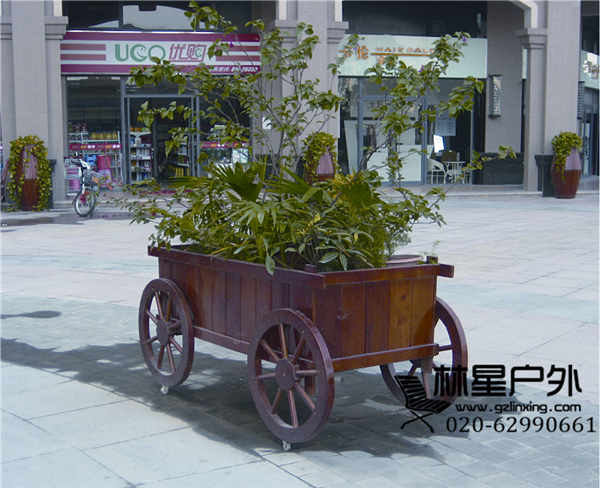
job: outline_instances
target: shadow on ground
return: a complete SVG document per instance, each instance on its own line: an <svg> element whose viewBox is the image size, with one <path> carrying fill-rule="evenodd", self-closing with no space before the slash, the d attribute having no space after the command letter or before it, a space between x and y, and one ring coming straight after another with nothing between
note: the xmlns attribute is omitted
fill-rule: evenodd
<svg viewBox="0 0 600 488"><path fill-rule="evenodd" d="M255 454L257 449L279 451L280 445L263 424L254 406L247 383L245 360L226 359L200 352L195 352L193 372L185 383L172 389L168 395L161 395L159 386L146 368L137 343L122 343L109 346L90 346L69 351L37 348L13 339L2 339L1 352L3 361L17 365L50 371L124 396L182 420L203 435L215 440L228 442L238 448ZM376 456L389 457L393 454L418 455L434 458L443 463L443 457L428 440L432 436L427 427L419 422L414 422L401 431L400 425L413 417L387 389L381 376L358 371L336 374L336 399L329 421L314 441L294 447L305 452L359 450ZM466 438L469 434L462 432L449 433L445 424L449 416L478 417L492 422L499 417L491 411L474 413L457 413L453 406L442 414L428 418L434 429L438 440L446 436ZM469 399L461 399L461 404L469 403ZM485 399L478 399L476 403L485 403Z"/></svg>

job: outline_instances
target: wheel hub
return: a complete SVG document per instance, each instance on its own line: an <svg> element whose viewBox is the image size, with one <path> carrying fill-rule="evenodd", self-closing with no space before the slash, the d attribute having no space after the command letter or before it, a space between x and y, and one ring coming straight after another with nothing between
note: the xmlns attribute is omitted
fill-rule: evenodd
<svg viewBox="0 0 600 488"><path fill-rule="evenodd" d="M170 333L169 332L169 328L167 323L160 319L159 318L159 323L157 325L157 333L160 344L163 346L167 345L169 342Z"/></svg>
<svg viewBox="0 0 600 488"><path fill-rule="evenodd" d="M277 383L280 388L285 390L289 390L293 387L297 380L296 370L293 364L287 359L283 359L278 362L276 368L275 372L276 378Z"/></svg>

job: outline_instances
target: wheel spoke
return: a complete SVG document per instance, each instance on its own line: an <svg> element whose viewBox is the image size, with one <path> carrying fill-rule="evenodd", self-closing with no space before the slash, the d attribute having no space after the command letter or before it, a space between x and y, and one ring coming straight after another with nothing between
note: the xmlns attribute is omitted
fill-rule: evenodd
<svg viewBox="0 0 600 488"><path fill-rule="evenodd" d="M278 362L280 359L271 348L268 344L264 338L260 342L261 345L272 359L274 362Z"/></svg>
<svg viewBox="0 0 600 488"><path fill-rule="evenodd" d="M157 317L156 317L148 310L146 310L146 313L153 322L157 325L159 325Z"/></svg>
<svg viewBox="0 0 600 488"><path fill-rule="evenodd" d="M294 387L306 404L311 410L313 413L316 409L316 407L314 403L308 394L300 384L296 383L295 383Z"/></svg>
<svg viewBox="0 0 600 488"><path fill-rule="evenodd" d="M159 369L159 371L162 367L162 363L164 354L165 346L161 345L160 348L157 360L157 369Z"/></svg>
<svg viewBox="0 0 600 488"><path fill-rule="evenodd" d="M159 292L155 290L154 295L159 314L159 317L164 320L164 316L165 317L162 310L162 306L160 301Z"/></svg>
<svg viewBox="0 0 600 488"><path fill-rule="evenodd" d="M257 379L262 380L266 379L275 378L276 376L277 375L273 372L274 373L267 373L260 375L257 376Z"/></svg>
<svg viewBox="0 0 600 488"><path fill-rule="evenodd" d="M169 343L166 347L167 354L169 363L171 370L172 373L174 373L176 368L175 369L175 365L172 351L170 346Z"/></svg>
<svg viewBox="0 0 600 488"><path fill-rule="evenodd" d="M275 413L280 400L281 400L282 395L283 391L282 389L278 389L277 393L271 406L271 413Z"/></svg>
<svg viewBox="0 0 600 488"><path fill-rule="evenodd" d="M176 341L172 336L171 338L170 336L169 341L176 349L179 353L183 354L184 351L182 346L177 343Z"/></svg>
<svg viewBox="0 0 600 488"><path fill-rule="evenodd" d="M168 298L167 305L167 309L165 319L167 321L169 321L171 316L172 306L172 296L169 296Z"/></svg>
<svg viewBox="0 0 600 488"><path fill-rule="evenodd" d="M287 344L286 342L284 328L282 323L279 323L279 332L282 350L283 358L285 359L288 357Z"/></svg>
<svg viewBox="0 0 600 488"><path fill-rule="evenodd" d="M318 374L318 370L313 370L315 369L311 370L297 370L296 373L297 375L302 376L317 376Z"/></svg>
<svg viewBox="0 0 600 488"><path fill-rule="evenodd" d="M158 336L154 336L154 337L148 339L144 341L144 344L150 344L158 340Z"/></svg>
<svg viewBox="0 0 600 488"><path fill-rule="evenodd" d="M293 427L297 428L299 425L298 418L293 390L289 389L291 390L288 390L288 401L290 409L291 418Z"/></svg>
<svg viewBox="0 0 600 488"><path fill-rule="evenodd" d="M298 359L305 344L305 337L303 334L300 341L295 351L294 355L291 360L291 364L295 364Z"/></svg>
<svg viewBox="0 0 600 488"><path fill-rule="evenodd" d="M416 371L417 367L414 363L407 374L411 376L414 375L415 371Z"/></svg>

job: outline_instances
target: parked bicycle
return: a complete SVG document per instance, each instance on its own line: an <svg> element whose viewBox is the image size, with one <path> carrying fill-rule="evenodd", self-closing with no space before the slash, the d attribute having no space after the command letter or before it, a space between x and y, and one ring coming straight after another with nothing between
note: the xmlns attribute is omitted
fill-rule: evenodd
<svg viewBox="0 0 600 488"><path fill-rule="evenodd" d="M71 164L79 168L80 189L73 201L73 207L77 215L81 217L91 217L97 204L100 191L100 186L105 178L103 175L93 170L92 165L80 158L71 158Z"/></svg>

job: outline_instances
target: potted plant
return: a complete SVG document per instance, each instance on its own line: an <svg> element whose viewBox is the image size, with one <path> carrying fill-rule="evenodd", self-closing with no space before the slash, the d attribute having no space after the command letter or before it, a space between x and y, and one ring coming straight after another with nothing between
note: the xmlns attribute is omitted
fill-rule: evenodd
<svg viewBox="0 0 600 488"><path fill-rule="evenodd" d="M552 144L554 155L552 166L552 181L554 188L556 198L574 198L576 194L582 170L581 160L579 152L582 147L582 139L576 134L572 132L561 132L552 139Z"/></svg>
<svg viewBox="0 0 600 488"><path fill-rule="evenodd" d="M8 195L16 207L23 210L42 210L49 207L52 185L51 175L52 171L50 163L47 157L47 150L42 140L34 134L20 137L10 142L10 153L8 163L9 181L7 185Z"/></svg>

